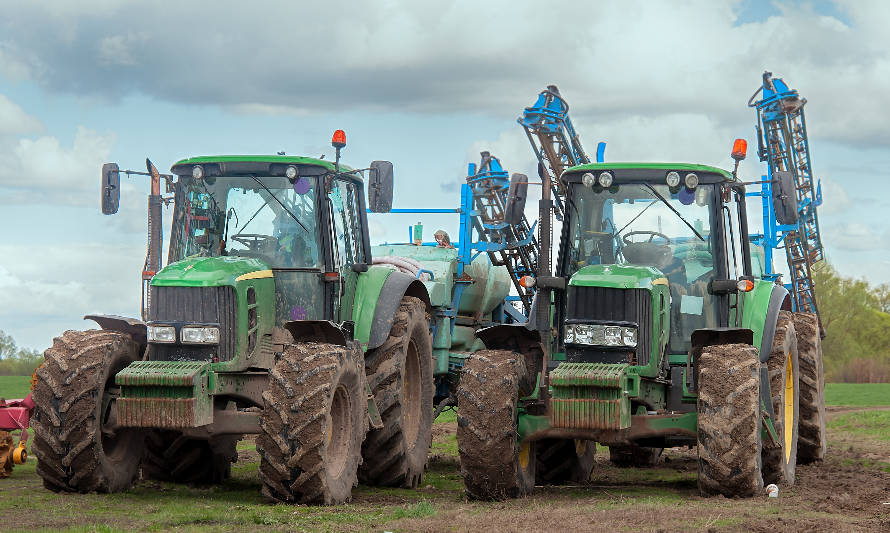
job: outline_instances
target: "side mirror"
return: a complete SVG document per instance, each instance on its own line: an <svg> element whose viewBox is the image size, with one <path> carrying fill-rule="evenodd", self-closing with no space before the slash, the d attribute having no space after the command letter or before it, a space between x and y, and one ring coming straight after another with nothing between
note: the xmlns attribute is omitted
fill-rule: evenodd
<svg viewBox="0 0 890 533"><path fill-rule="evenodd" d="M521 223L524 213L527 195L528 179L526 175L518 173L514 173L511 178L504 213L505 222L509 224L516 225Z"/></svg>
<svg viewBox="0 0 890 533"><path fill-rule="evenodd" d="M391 211L393 199L393 166L391 162L387 161L373 161L370 166L368 186L368 207L371 212L378 213L387 213Z"/></svg>
<svg viewBox="0 0 890 533"><path fill-rule="evenodd" d="M119 168L116 163L107 163L102 166L101 187L100 196L102 213L106 215L111 215L117 213L119 208L120 194L120 181Z"/></svg>
<svg viewBox="0 0 890 533"><path fill-rule="evenodd" d="M796 186L793 174L789 171L777 171L773 173L772 192L775 216L778 223L784 225L798 224L798 204Z"/></svg>

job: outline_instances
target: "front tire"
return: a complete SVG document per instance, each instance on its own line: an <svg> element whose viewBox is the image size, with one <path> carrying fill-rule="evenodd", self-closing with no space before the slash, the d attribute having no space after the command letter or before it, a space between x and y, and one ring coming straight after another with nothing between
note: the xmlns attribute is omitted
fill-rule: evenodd
<svg viewBox="0 0 890 533"><path fill-rule="evenodd" d="M142 478L188 484L203 485L220 483L230 478L232 463L237 460L236 444L240 437L236 436L220 436L209 439L191 439L176 431L155 430L149 433L146 439L146 451L142 466Z"/></svg>
<svg viewBox="0 0 890 533"><path fill-rule="evenodd" d="M114 375L139 358L139 345L128 335L116 331L91 330L83 332L69 331L54 339L53 346L44 352L45 362L37 371L37 379L32 395L36 408L31 424L35 434L33 449L38 460L36 470L43 479L45 487L53 491L90 492L118 492L126 490L132 485L137 475L144 448L142 429L116 427L114 401L120 390L114 383Z"/></svg>
<svg viewBox="0 0 890 533"><path fill-rule="evenodd" d="M369 432L362 449L363 462L359 470L359 480L368 485L414 487L420 485L427 462L432 435L434 383L433 378L432 342L424 303L418 298L405 296L396 315L388 338L381 346L366 354L366 372L384 427Z"/></svg>
<svg viewBox="0 0 890 533"><path fill-rule="evenodd" d="M518 353L499 350L483 350L470 355L463 368L457 392L458 401L457 436L462 475L467 496L475 500L501 500L523 496L531 492L535 483L535 442L518 442L517 412L520 380L525 374L524 358Z"/></svg>
<svg viewBox="0 0 890 533"><path fill-rule="evenodd" d="M728 497L750 497L760 494L763 488L761 465L760 363L757 349L747 343L706 346L697 361L699 375L697 379L698 397L698 486L703 495L721 494Z"/></svg>
<svg viewBox="0 0 890 533"><path fill-rule="evenodd" d="M764 447L762 451L762 460L763 480L765 484L778 483L793 485L795 481L798 447L799 393L799 370L797 341L795 329L790 312L780 311L776 327L775 334L769 359L767 363L770 386L770 395L775 416L773 422L779 441L779 446L770 448Z"/></svg>
<svg viewBox="0 0 890 533"><path fill-rule="evenodd" d="M357 349L328 344L302 343L288 346L270 373L269 387L263 394L264 409L261 418L262 433L257 437L256 447L261 459L260 468L263 495L272 500L290 503L317 504L337 504L350 500L352 488L356 485L361 446L368 425L362 353Z"/></svg>

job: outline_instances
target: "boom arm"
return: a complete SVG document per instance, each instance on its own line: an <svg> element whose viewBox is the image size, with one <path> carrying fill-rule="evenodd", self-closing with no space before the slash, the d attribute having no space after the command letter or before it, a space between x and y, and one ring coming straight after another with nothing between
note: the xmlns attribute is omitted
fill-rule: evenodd
<svg viewBox="0 0 890 533"><path fill-rule="evenodd" d="M761 193L764 204L764 234L760 240L771 256L771 248L779 248L783 242L791 278L791 290L796 310L818 314L811 272L812 265L822 260L824 256L817 215L817 208L822 202L820 185L813 178L804 113L804 107L807 101L778 78L772 78L772 73L764 72L761 86L749 100L748 105L756 109L758 118L756 129L760 161L766 161L768 168L767 180ZM789 172L793 175L798 205L798 225L778 225L773 217L771 185L778 172ZM771 269L771 261L767 260L767 269ZM759 93L762 99L755 101Z"/></svg>

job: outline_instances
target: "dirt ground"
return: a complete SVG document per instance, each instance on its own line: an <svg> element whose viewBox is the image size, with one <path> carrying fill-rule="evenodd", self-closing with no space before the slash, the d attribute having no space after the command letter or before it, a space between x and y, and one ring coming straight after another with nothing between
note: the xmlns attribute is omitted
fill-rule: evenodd
<svg viewBox="0 0 890 533"><path fill-rule="evenodd" d="M733 531L756 532L814 531L890 531L890 441L829 430L829 454L822 464L798 466L796 486L780 488L779 498L726 499L701 497L696 486L697 468L695 450L675 449L666 451L660 464L650 468L621 469L609 465L607 449L600 448L591 483L565 487L538 487L530 497L502 502L468 502L464 496L454 438L455 422L434 424L434 454L422 488L416 490L357 487L350 504L331 507L272 505L262 499L256 468L259 457L250 438L241 442L232 480L220 486L196 487L144 481L126 493L110 495L58 494L45 490L31 463L16 468L12 477L0 481L0 519L4 530L101 531L140 530L223 531L259 530L288 531L485 531L489 533L521 531ZM830 417L875 409L830 408Z"/></svg>

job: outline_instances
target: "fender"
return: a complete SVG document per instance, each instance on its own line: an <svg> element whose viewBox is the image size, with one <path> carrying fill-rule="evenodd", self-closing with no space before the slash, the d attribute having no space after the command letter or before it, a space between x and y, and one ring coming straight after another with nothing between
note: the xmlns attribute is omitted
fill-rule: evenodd
<svg viewBox="0 0 890 533"><path fill-rule="evenodd" d="M368 272L384 270L388 274L381 286L375 291L373 286L362 287L362 298L368 302L358 302L357 311L354 315L356 322L356 339L360 342L364 342L363 335L367 332L367 351L381 346L389 335L397 311L404 295L416 297L424 302L427 312L431 314L432 308L430 298L427 290L423 282L407 274L386 268L372 268ZM368 303L373 304L373 314L364 311Z"/></svg>
<svg viewBox="0 0 890 533"><path fill-rule="evenodd" d="M91 320L97 323L103 330L116 331L129 335L140 345L140 351L144 351L147 345L147 331L145 323L138 319L114 315L106 315L95 314L83 316L84 320Z"/></svg>
<svg viewBox="0 0 890 533"><path fill-rule="evenodd" d="M488 350L505 350L517 352L523 356L526 368L526 375L520 378L520 394L525 395L532 394L535 389L537 378L542 369L543 351L539 331L530 329L524 324L500 324L477 330L476 335L485 345Z"/></svg>
<svg viewBox="0 0 890 533"><path fill-rule="evenodd" d="M760 359L762 363L766 363L769 359L779 311L784 310L791 311L791 305L789 293L784 287L775 284L771 292L764 324L760 347Z"/></svg>
<svg viewBox="0 0 890 533"><path fill-rule="evenodd" d="M284 328L290 333L296 342L311 342L333 344L347 346L348 341L352 341L351 323L345 321L344 326L348 325L351 327L341 327L331 321L323 320L300 320L298 321L289 321L284 323Z"/></svg>

